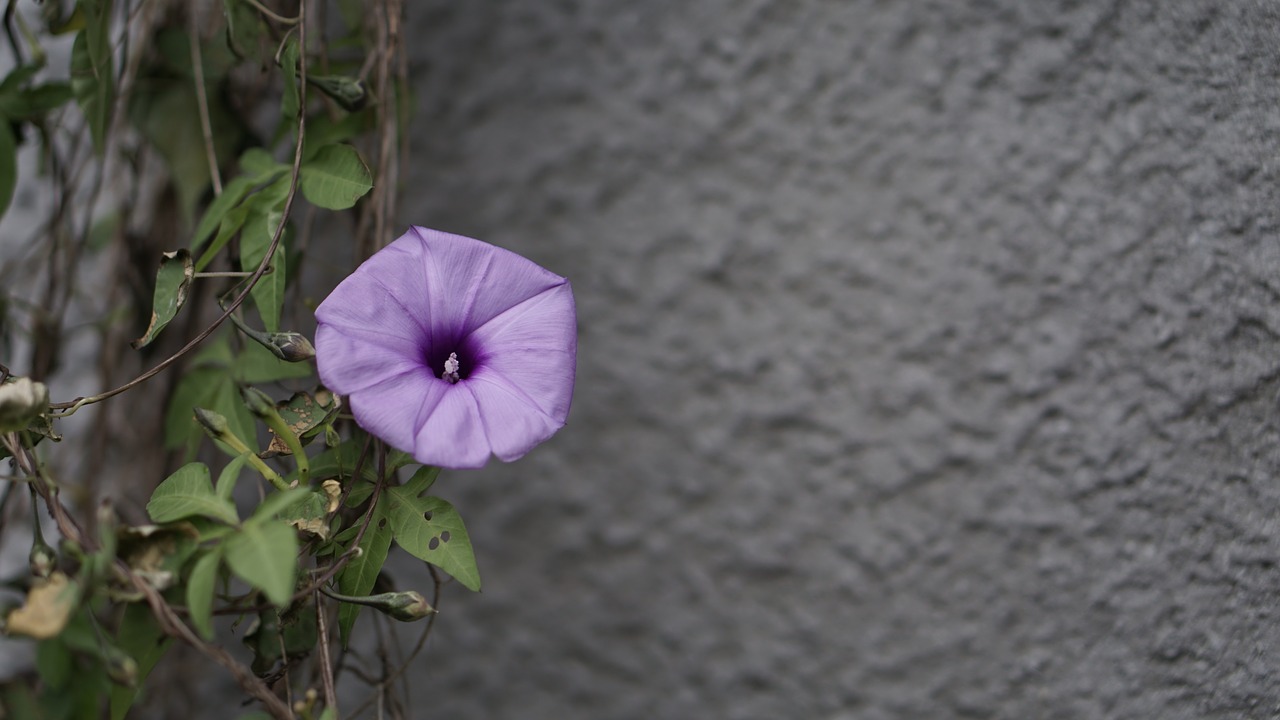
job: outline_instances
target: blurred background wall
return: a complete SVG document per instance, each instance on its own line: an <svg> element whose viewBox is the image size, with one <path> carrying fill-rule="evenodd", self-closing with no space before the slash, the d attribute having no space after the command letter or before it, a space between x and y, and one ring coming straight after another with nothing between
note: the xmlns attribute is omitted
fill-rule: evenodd
<svg viewBox="0 0 1280 720"><path fill-rule="evenodd" d="M1277 399L1280 388L1280 255L1276 223L1280 137L1280 7L1271 2L663 0L635 3L414 1L406 4L417 110L401 220L471 235L520 251L573 281L581 323L578 389L568 428L518 464L443 475L437 491L457 502L476 542L486 589L479 596L451 586L415 683L422 717L466 719L799 718L1266 718L1278 712L1280 550Z"/></svg>

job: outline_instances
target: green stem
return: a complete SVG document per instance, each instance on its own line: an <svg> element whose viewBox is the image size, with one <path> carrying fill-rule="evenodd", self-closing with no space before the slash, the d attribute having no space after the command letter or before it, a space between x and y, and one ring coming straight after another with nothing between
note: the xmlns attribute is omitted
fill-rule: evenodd
<svg viewBox="0 0 1280 720"><path fill-rule="evenodd" d="M237 456L243 454L247 455L247 460L260 474L277 488L282 491L290 489L281 476L272 469L230 429L225 417L215 412L195 407L195 417L204 430L214 439L230 447Z"/></svg>
<svg viewBox="0 0 1280 720"><path fill-rule="evenodd" d="M269 397L255 388L243 389L242 394L251 413L263 421L289 448L295 460L298 470L298 481L302 486L309 483L309 460L297 435L279 414Z"/></svg>

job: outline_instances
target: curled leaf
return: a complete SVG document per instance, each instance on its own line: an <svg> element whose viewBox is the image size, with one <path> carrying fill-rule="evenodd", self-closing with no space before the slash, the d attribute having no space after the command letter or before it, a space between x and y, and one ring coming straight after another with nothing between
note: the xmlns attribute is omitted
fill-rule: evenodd
<svg viewBox="0 0 1280 720"><path fill-rule="evenodd" d="M194 273L190 252L184 248L173 252L163 252L160 266L158 270L151 319L144 335L130 344L137 350L151 343L160 332L175 316L185 302Z"/></svg>

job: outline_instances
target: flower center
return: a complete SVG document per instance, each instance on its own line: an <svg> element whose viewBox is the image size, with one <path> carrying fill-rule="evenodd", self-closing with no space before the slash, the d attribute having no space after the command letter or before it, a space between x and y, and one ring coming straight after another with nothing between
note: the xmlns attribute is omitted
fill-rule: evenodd
<svg viewBox="0 0 1280 720"><path fill-rule="evenodd" d="M459 372L460 366L456 352L450 354L444 365L444 370L440 378L452 384L458 383L461 378Z"/></svg>

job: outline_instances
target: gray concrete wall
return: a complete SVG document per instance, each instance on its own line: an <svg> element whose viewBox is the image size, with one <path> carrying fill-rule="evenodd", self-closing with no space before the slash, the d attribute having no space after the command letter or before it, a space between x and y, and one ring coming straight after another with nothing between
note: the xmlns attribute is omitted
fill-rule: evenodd
<svg viewBox="0 0 1280 720"><path fill-rule="evenodd" d="M416 683L421 717L467 719L798 718L1239 718L1277 715L1280 463L1280 257L1275 210L1280 203L1280 7L1271 2L662 0L635 3L412 0L408 18L418 105L402 220L474 235L519 250L573 280L581 317L580 373L570 426L519 464L445 475L437 489L460 505L477 544L486 590L478 596L452 586Z"/></svg>

